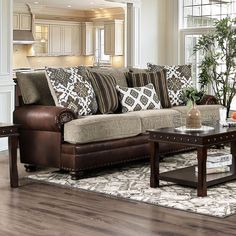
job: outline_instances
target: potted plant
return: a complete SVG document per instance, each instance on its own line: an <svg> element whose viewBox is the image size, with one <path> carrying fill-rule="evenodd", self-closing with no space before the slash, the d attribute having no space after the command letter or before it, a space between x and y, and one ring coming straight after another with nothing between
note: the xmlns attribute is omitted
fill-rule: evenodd
<svg viewBox="0 0 236 236"><path fill-rule="evenodd" d="M198 110L196 106L196 102L200 100L202 97L204 93L201 91L200 93L196 88L192 87L188 87L182 91L182 95L186 102L187 99L187 106L188 104L191 108L188 112L186 118L186 128L194 129L197 128L201 128L201 114L199 110Z"/></svg>
<svg viewBox="0 0 236 236"><path fill-rule="evenodd" d="M203 58L199 67L200 68L199 81L202 89L206 89L210 84L212 88L216 97L221 105L227 108L227 117L229 116L230 106L234 96L236 95L236 61L235 63L236 55L236 18L232 19L228 17L223 19L215 21L215 29L211 33L201 36L196 45L194 49L195 53L199 51L202 53Z"/></svg>
<svg viewBox="0 0 236 236"><path fill-rule="evenodd" d="M205 93L204 91L199 91L194 87L188 87L182 91L182 95L181 95L183 100L187 105L188 106L192 106L200 101Z"/></svg>

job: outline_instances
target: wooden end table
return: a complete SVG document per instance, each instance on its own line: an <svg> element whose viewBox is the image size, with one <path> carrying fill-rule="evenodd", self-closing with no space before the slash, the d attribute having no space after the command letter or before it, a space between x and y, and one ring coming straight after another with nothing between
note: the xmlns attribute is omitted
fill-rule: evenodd
<svg viewBox="0 0 236 236"><path fill-rule="evenodd" d="M224 128L217 124L212 131L204 132L201 131L197 132L196 131L192 132L187 131L187 132L178 131L173 128L165 128L154 130L149 130L149 138L151 149L151 157L150 161L151 171L150 182L150 186L154 188L159 186L159 180L164 180L169 182L173 182L182 185L197 188L197 195L201 197L207 196L207 187L208 187L225 182L236 179L236 127L228 128ZM159 164L160 160L159 147L159 143L171 143L184 145L193 147L197 148L198 174L195 173L195 166L179 169L162 173L159 172ZM214 145L219 145L225 143L231 143L231 152L233 156L233 162L229 172L223 173L213 174L207 175L206 171L207 149Z"/></svg>
<svg viewBox="0 0 236 236"><path fill-rule="evenodd" d="M0 123L0 138L7 137L8 137L9 158L9 162L10 178L10 186L14 188L18 187L18 179L17 160L17 155L18 139L19 133L18 131L19 125L9 124Z"/></svg>

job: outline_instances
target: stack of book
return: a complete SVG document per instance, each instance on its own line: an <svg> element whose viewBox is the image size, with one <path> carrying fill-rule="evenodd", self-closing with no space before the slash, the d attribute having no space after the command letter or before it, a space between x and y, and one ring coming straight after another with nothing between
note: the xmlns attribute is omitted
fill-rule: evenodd
<svg viewBox="0 0 236 236"><path fill-rule="evenodd" d="M232 154L225 153L221 153L217 152L219 153L212 153L208 154L207 158L206 169L206 173L209 174L222 173L231 171L230 170L230 165L232 165ZM199 167L195 166L195 172L198 173L198 168Z"/></svg>

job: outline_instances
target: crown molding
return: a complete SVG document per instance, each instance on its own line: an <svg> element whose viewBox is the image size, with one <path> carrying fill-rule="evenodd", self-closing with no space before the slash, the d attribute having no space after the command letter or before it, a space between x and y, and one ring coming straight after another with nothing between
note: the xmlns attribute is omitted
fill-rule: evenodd
<svg viewBox="0 0 236 236"><path fill-rule="evenodd" d="M110 19L110 20L115 19L124 19L125 17L125 8L119 7L115 7L117 8L111 8L97 9L93 11L88 11L87 14L88 18L93 21L100 21Z"/></svg>
<svg viewBox="0 0 236 236"><path fill-rule="evenodd" d="M18 3L14 2L13 7L13 11L19 13L30 13L30 8L27 4L23 3Z"/></svg>
<svg viewBox="0 0 236 236"><path fill-rule="evenodd" d="M41 5L29 4L29 6L31 13L35 15L35 17L41 19L45 18L50 19L58 19L62 18L68 20L79 20L87 18L87 14L86 11L70 9L69 8L67 9L58 8L45 6L46 5Z"/></svg>

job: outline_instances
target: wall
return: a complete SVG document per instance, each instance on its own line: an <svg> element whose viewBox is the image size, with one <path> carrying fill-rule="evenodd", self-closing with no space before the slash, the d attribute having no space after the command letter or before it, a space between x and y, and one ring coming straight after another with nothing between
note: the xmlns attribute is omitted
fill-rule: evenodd
<svg viewBox="0 0 236 236"><path fill-rule="evenodd" d="M143 0L141 7L141 66L146 67L147 62L150 62L162 65L163 64L178 64L178 0Z"/></svg>

